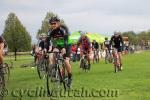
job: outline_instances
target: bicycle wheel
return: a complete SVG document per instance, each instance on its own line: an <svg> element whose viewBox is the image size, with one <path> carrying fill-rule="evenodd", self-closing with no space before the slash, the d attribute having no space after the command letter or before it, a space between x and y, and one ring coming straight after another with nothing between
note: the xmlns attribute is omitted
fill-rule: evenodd
<svg viewBox="0 0 150 100"><path fill-rule="evenodd" d="M5 87L5 80L3 70L4 69L0 68L0 91L4 89Z"/></svg>
<svg viewBox="0 0 150 100"><path fill-rule="evenodd" d="M44 79L46 74L46 66L48 66L49 65L47 59L41 59L38 61L37 68L38 75L40 79Z"/></svg>
<svg viewBox="0 0 150 100"><path fill-rule="evenodd" d="M83 68L84 67L84 63L83 59L84 61L83 57L80 61L80 68Z"/></svg>
<svg viewBox="0 0 150 100"><path fill-rule="evenodd" d="M48 95L50 96L57 95L52 93L59 93L63 87L65 92L66 90L66 83L65 76L63 76L62 71L61 73L60 68L58 64L57 66L50 68L49 69L47 73L47 83L46 81ZM56 92L53 92L54 91Z"/></svg>
<svg viewBox="0 0 150 100"><path fill-rule="evenodd" d="M54 88L55 90L55 82L57 81L56 78L56 70L54 66L49 66L51 67L47 68L47 72L46 81L47 90L48 96L52 96L53 94L52 95Z"/></svg>
<svg viewBox="0 0 150 100"><path fill-rule="evenodd" d="M105 58L105 62L107 65L108 61L108 57L106 53Z"/></svg>
<svg viewBox="0 0 150 100"><path fill-rule="evenodd" d="M117 58L113 58L114 70L115 73L119 72L118 71Z"/></svg>
<svg viewBox="0 0 150 100"><path fill-rule="evenodd" d="M0 72L0 92L2 93L5 88L5 82L3 73ZM0 100L3 100L3 97L5 96L1 95L0 96Z"/></svg>
<svg viewBox="0 0 150 100"><path fill-rule="evenodd" d="M8 82L9 80L10 73L10 69L7 63L4 63L3 66L3 70L5 82Z"/></svg>
<svg viewBox="0 0 150 100"><path fill-rule="evenodd" d="M66 87L65 74L62 73L60 69L60 65L58 67L58 77L60 81L60 85L63 84L63 87L66 92ZM62 65L61 68L65 69L64 68Z"/></svg>

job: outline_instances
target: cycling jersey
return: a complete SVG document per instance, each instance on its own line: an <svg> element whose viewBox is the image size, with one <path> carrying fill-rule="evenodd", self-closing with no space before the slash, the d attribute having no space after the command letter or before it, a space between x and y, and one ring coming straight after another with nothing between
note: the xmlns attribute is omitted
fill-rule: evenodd
<svg viewBox="0 0 150 100"><path fill-rule="evenodd" d="M78 41L78 45L81 44L82 46L82 48L83 52L85 49L85 51L89 51L89 50L91 46L90 45L90 41L88 37L86 36L84 37L80 37Z"/></svg>
<svg viewBox="0 0 150 100"><path fill-rule="evenodd" d="M99 46L98 42L94 42L96 43L92 42L92 48L94 49L98 49L99 47Z"/></svg>
<svg viewBox="0 0 150 100"><path fill-rule="evenodd" d="M123 40L121 36L121 35L117 36L118 37L113 36L111 37L110 44L118 50L119 53L120 51L121 53L123 44Z"/></svg>
<svg viewBox="0 0 150 100"><path fill-rule="evenodd" d="M104 42L104 46L108 48L110 50L111 45L110 47L110 41L109 40L105 40Z"/></svg>
<svg viewBox="0 0 150 100"><path fill-rule="evenodd" d="M48 45L47 41L41 40L39 44L39 48L40 46L43 51L45 49L49 50L49 43Z"/></svg>
<svg viewBox="0 0 150 100"><path fill-rule="evenodd" d="M70 48L71 50L70 45L71 43L69 41L69 32L67 28L68 27L62 26L58 27L60 28L54 29L50 29L48 33L48 42L49 46L53 46L54 48L58 48L59 50L63 48L67 49L66 50L66 53L68 57L70 54Z"/></svg>

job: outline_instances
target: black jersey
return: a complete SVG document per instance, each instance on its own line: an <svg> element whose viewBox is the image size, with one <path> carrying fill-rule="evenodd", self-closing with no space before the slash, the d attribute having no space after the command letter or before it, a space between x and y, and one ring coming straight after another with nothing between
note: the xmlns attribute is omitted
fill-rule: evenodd
<svg viewBox="0 0 150 100"><path fill-rule="evenodd" d="M110 44L114 46L115 47L121 47L123 44L123 40L121 36L120 35L116 37L114 36L111 37Z"/></svg>

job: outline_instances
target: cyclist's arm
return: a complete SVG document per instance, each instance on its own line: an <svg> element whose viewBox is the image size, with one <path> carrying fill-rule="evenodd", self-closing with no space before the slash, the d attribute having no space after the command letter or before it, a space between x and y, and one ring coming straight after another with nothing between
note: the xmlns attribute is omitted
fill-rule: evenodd
<svg viewBox="0 0 150 100"><path fill-rule="evenodd" d="M112 36L110 40L110 46L111 46L114 39L114 36Z"/></svg>
<svg viewBox="0 0 150 100"><path fill-rule="evenodd" d="M39 46L38 46L40 51L42 51L44 45L42 40L41 42L40 40Z"/></svg>
<svg viewBox="0 0 150 100"><path fill-rule="evenodd" d="M68 43L68 35L64 35L64 46L67 51Z"/></svg>
<svg viewBox="0 0 150 100"><path fill-rule="evenodd" d="M68 45L68 41L69 33L68 29L67 29L64 27L61 28L61 29L64 35L64 47L67 51Z"/></svg>
<svg viewBox="0 0 150 100"><path fill-rule="evenodd" d="M123 47L124 44L123 39L121 35L120 38L120 40L122 44Z"/></svg>
<svg viewBox="0 0 150 100"><path fill-rule="evenodd" d="M51 34L52 30L51 29L48 33L47 42L48 42L49 50L50 52L52 49L52 38Z"/></svg>

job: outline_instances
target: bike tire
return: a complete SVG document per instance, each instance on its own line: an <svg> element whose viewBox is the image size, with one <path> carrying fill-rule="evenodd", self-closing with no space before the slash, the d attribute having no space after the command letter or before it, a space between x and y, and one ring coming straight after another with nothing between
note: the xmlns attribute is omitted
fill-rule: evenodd
<svg viewBox="0 0 150 100"><path fill-rule="evenodd" d="M65 92L66 90L66 82L64 81L64 77L66 77L61 75L60 67L58 65L58 72L60 80L61 83L62 81Z"/></svg>
<svg viewBox="0 0 150 100"><path fill-rule="evenodd" d="M4 74L5 82L8 82L9 81L10 73L10 69L7 63L4 63L3 66L3 70Z"/></svg>
<svg viewBox="0 0 150 100"><path fill-rule="evenodd" d="M38 75L40 79L43 79L46 74L46 67L48 66L48 62L45 58L44 60L40 60L37 65L37 69Z"/></svg>
<svg viewBox="0 0 150 100"><path fill-rule="evenodd" d="M48 96L52 96L52 95L53 87L52 89L54 82L53 84L53 79L51 78L54 78L55 70L54 66L50 66L49 69L47 66L47 71L46 80L47 94Z"/></svg>
<svg viewBox="0 0 150 100"><path fill-rule="evenodd" d="M4 72L3 74L2 69L0 69L1 70L0 73L0 90L3 90L5 87L5 83Z"/></svg>

